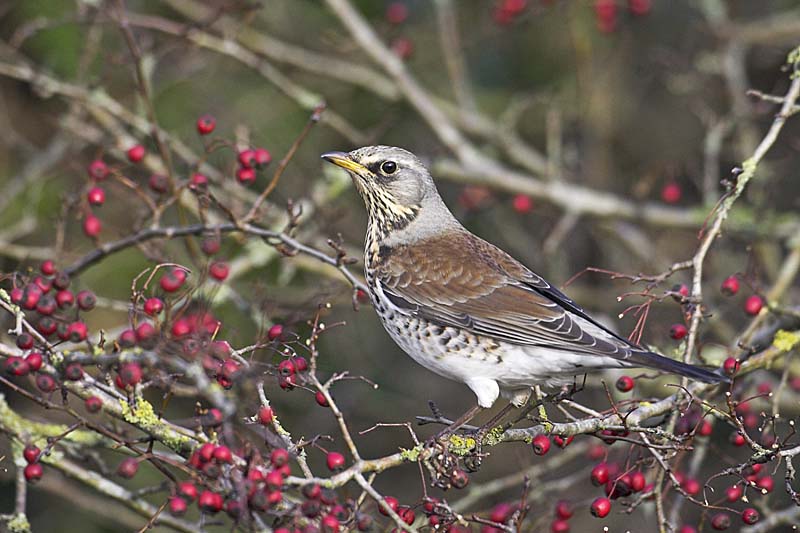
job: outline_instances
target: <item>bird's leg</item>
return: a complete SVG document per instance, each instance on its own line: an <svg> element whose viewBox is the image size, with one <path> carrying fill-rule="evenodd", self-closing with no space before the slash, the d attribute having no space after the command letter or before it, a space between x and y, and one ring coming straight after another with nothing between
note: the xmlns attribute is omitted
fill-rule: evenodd
<svg viewBox="0 0 800 533"><path fill-rule="evenodd" d="M546 424L544 425L550 424L543 400L546 395L541 389L538 385L534 387L534 396L536 400L536 404L538 405L539 418Z"/></svg>
<svg viewBox="0 0 800 533"><path fill-rule="evenodd" d="M432 443L438 441L447 435L448 437L469 421L476 416L478 412L482 409L479 405L475 405L453 422L430 439Z"/></svg>
<svg viewBox="0 0 800 533"><path fill-rule="evenodd" d="M494 416L488 421L477 429L475 433L476 451L480 453L481 446L486 435L513 409L516 407L513 403L509 403L504 407Z"/></svg>

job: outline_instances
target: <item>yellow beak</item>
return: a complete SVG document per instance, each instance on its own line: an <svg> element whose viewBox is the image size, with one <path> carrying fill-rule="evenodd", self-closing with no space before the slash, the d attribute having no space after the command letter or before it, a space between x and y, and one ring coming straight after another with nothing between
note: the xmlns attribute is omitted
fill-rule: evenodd
<svg viewBox="0 0 800 533"><path fill-rule="evenodd" d="M370 171L364 166L352 160L348 154L344 152L334 151L323 153L320 157L329 162L351 172L362 175Z"/></svg>

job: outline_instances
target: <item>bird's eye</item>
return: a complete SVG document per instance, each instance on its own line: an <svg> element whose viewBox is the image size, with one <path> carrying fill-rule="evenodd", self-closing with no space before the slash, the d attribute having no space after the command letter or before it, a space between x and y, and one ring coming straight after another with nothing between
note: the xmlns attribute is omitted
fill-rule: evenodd
<svg viewBox="0 0 800 533"><path fill-rule="evenodd" d="M397 169L397 164L393 161L385 161L380 165L381 171L385 174L390 174L394 173Z"/></svg>

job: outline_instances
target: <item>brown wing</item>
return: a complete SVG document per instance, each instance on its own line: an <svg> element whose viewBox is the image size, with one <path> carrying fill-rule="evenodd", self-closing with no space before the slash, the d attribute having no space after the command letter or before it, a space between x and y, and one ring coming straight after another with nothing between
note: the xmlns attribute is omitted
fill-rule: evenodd
<svg viewBox="0 0 800 533"><path fill-rule="evenodd" d="M455 326L464 328L476 334L520 345L543 346L572 352L623 358L630 357L630 345L592 320L573 302L544 280L496 247L470 234L464 233L451 233L411 247L403 246L390 249L391 260L383 262L377 273L383 291L395 305L443 326ZM608 334L606 338L597 338L580 327L579 322L583 317Z"/></svg>

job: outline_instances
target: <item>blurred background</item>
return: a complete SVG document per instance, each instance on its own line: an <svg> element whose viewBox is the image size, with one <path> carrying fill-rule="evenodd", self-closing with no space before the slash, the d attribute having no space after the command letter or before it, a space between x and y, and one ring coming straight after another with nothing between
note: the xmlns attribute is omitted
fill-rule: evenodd
<svg viewBox="0 0 800 533"><path fill-rule="evenodd" d="M609 2L581 0L357 1L351 3L405 67L399 79L355 41L330 2L293 0L255 2L180 0L105 1L7 0L0 5L0 272L23 270L48 257L67 265L95 246L82 232L78 197L87 186L86 165L100 155L119 166L131 181L146 184L151 170L126 164L123 151L136 141L157 153L145 123L148 114L119 21L123 12L138 43L159 126L190 151L202 155L205 142L195 131L197 116L216 116L218 137L267 148L276 162L285 155L320 102L328 106L290 162L270 200L269 226L280 231L284 206L290 200L303 205L297 239L332 254L326 240L340 236L359 276L366 214L345 175L320 163L319 153L371 144L400 145L429 163L446 202L470 230L500 246L559 286L588 267L628 273L659 273L694 254L699 229L724 190L722 183L753 151L777 111L775 104L746 94L749 89L782 96L787 88L786 55L800 43L800 8L795 0L620 0ZM416 365L390 341L367 303L355 312L351 287L335 269L305 257L284 258L262 243L228 235L220 255L230 261L234 274L227 288L209 292L214 314L224 321L224 335L235 347L250 344L275 322L302 336L317 305L331 302L325 321L340 324L321 336L321 375L345 370L373 381L345 380L333 391L353 430L362 432L378 422L401 423L429 413L429 400L453 418L473 404L473 393ZM799 221L800 122L791 120L706 263L706 298L711 314L700 335L707 361L719 363L746 323L743 301L772 282ZM92 532L137 530L143 519L56 474L32 490L29 515L35 531ZM116 331L125 326L132 278L159 258L189 262L185 247L166 242L118 253L85 271L76 284L98 292L100 308L89 315L89 327ZM602 526L587 511L595 491L588 482L587 461L579 457L545 476L545 480L564 479L562 490L538 495L531 511L533 532L547 529L555 500L566 496L581 507L572 523L573 531L599 531ZM585 273L566 292L625 336L633 331L638 317L617 315L641 299L616 300L635 286L600 273ZM333 418L305 391L284 392L272 380L267 392L292 435L337 434ZM462 135L465 146L500 164L511 174L475 171L430 125L431 117L408 97L401 82L406 75L414 79ZM121 184L109 183L100 242L118 239L145 221L144 204ZM542 462L523 442L498 448L470 482L477 486ZM641 339L668 354L681 348L669 335L671 324L684 322L680 307L669 298L652 306ZM365 457L378 457L412 445L406 428L381 428L357 438ZM422 496L418 468L406 465L378 477L377 488L412 503ZM220 171L217 196L235 208L248 200L236 182L233 152L220 150L207 158ZM631 516L616 513L604 523L613 531L650 531L636 526L654 518L652 506L639 506ZM475 512L520 497L521 482L471 504ZM599 382L608 377L594 377L578 400L601 410L609 405ZM0 510L13 506L13 469L0 465ZM738 272L744 281L741 294L728 299L717 290L723 279ZM717 457L732 462L736 453L727 446L727 429L713 435ZM34 417L48 417L25 399L9 397L13 407ZM177 175L187 177L196 166L181 156L173 157ZM191 401L174 400L169 409L176 418L192 409ZM679 272L662 289L690 281ZM135 481L143 486L159 478L151 471ZM695 520L700 511L685 504L685 519ZM268 172L250 189L259 191L271 176ZM255 358L268 363L273 355L266 349ZM652 384L640 394L663 394ZM764 373L757 379L771 383L779 378ZM311 464L323 464L324 456L311 454ZM423 438L435 430L427 426L418 430ZM329 446L345 451L339 438ZM0 435L0 456L8 443ZM179 223L169 212L164 222Z"/></svg>

